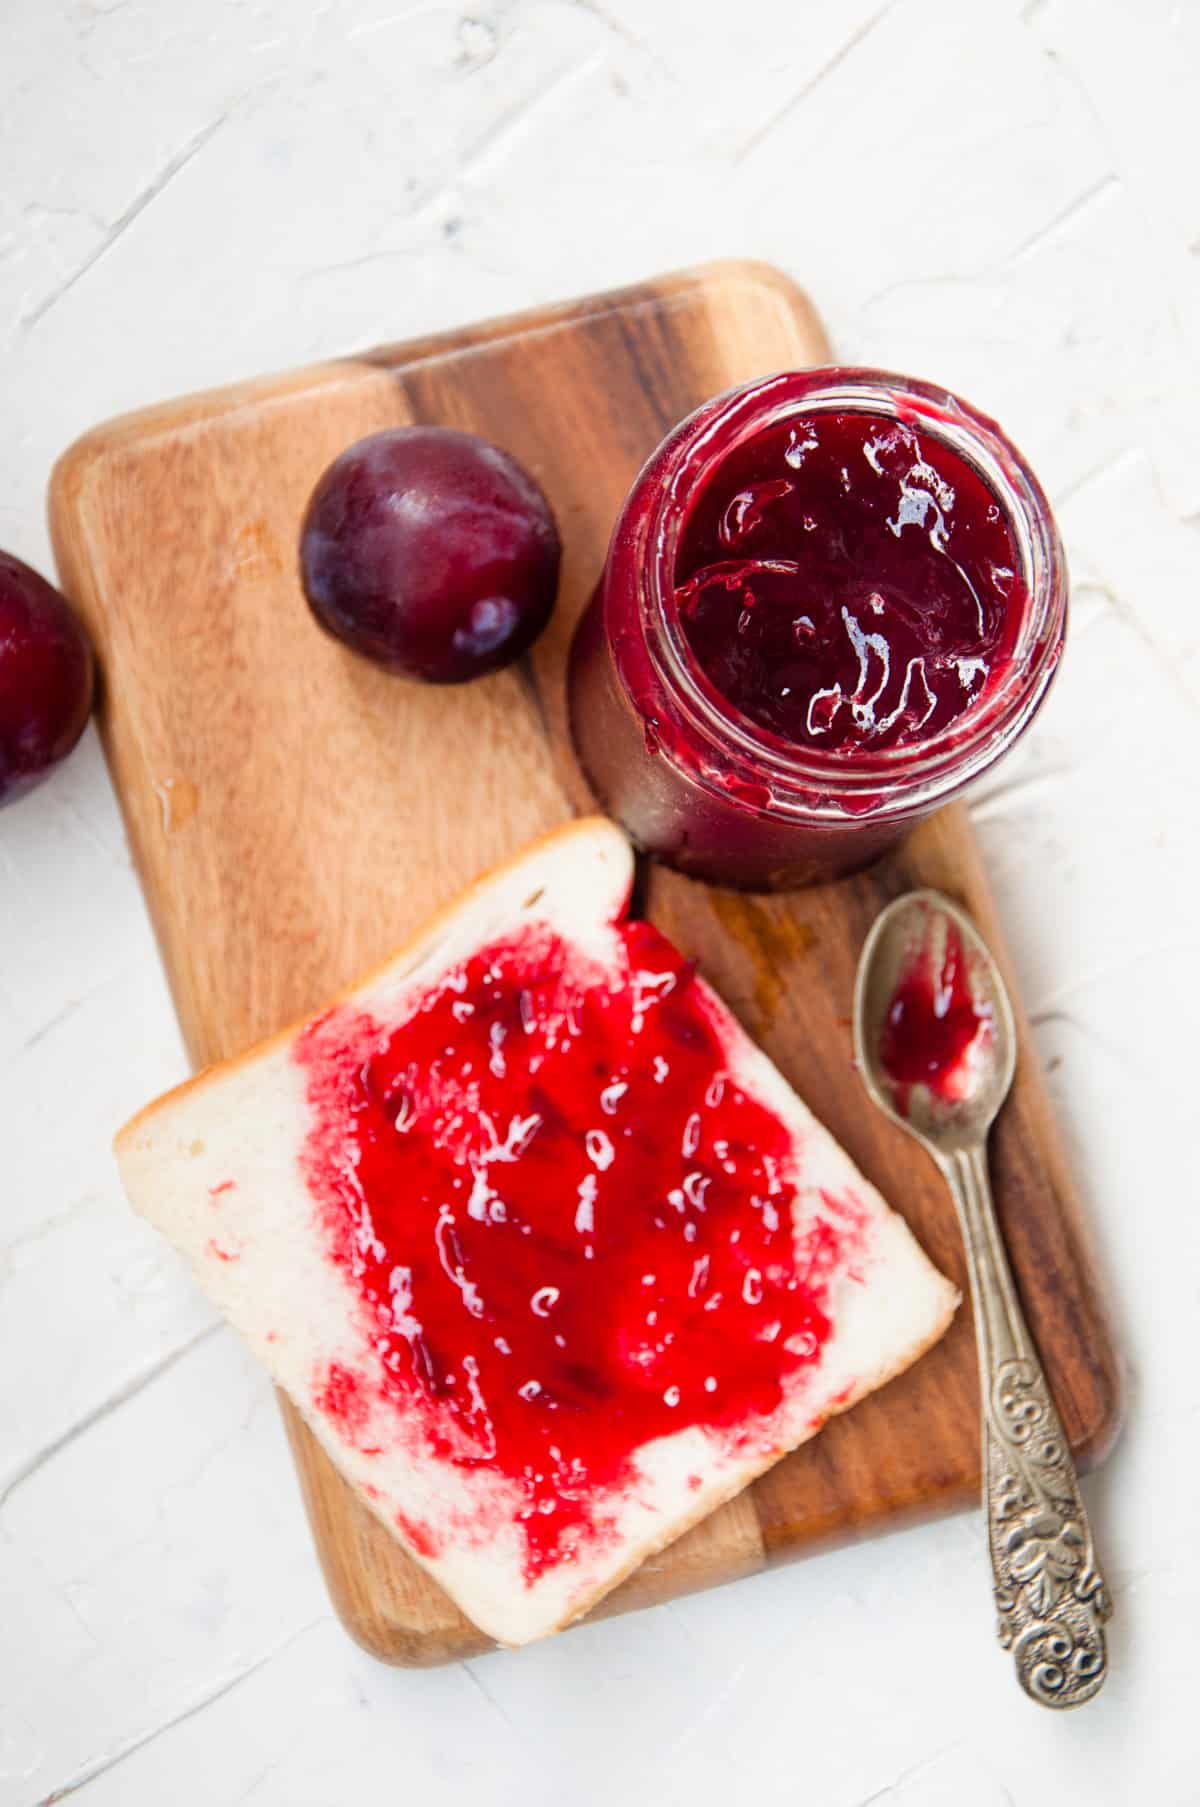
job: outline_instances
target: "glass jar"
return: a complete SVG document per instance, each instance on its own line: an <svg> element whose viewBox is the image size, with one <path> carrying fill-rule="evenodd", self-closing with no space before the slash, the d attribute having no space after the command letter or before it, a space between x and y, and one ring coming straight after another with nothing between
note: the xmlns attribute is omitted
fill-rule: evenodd
<svg viewBox="0 0 1200 1807"><path fill-rule="evenodd" d="M638 475L617 519L601 580L575 634L568 675L570 725L579 760L599 800L642 848L674 867L724 885L770 890L791 888L853 870L873 860L915 824L993 765L1027 727L1046 692L1062 650L1068 583L1061 544L1045 495L1027 464L994 423L945 391L899 376L866 369L826 368L773 376L709 401L670 433ZM1020 619L1013 624L1010 654L983 694L941 731L900 746L827 751L785 740L734 708L701 670L681 625L674 584L676 550L692 504L724 460L753 437L815 414L855 411L892 420L941 442L973 468L1001 509L1021 563Z"/></svg>

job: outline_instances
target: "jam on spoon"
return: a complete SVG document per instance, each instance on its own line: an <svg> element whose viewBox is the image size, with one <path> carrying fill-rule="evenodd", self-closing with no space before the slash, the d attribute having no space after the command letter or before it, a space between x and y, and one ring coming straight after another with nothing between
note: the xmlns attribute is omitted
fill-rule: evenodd
<svg viewBox="0 0 1200 1807"><path fill-rule="evenodd" d="M973 1051L994 1034L994 1017L987 1002L978 998L971 984L966 955L959 929L948 919L940 958L928 942L920 948L901 974L880 1029L878 1052L879 1063L891 1082L899 1112L907 1117L912 1088L920 1084L944 1103L954 1103L964 1094Z"/></svg>

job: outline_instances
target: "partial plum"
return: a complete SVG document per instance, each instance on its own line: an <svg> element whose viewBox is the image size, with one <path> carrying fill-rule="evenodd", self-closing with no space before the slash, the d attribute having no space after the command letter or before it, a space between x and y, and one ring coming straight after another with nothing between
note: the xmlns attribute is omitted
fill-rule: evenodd
<svg viewBox="0 0 1200 1807"><path fill-rule="evenodd" d="M37 782L76 745L89 716L93 692L93 663L90 648L79 622L60 593L28 565L13 556L0 551L0 805L10 801Z"/></svg>

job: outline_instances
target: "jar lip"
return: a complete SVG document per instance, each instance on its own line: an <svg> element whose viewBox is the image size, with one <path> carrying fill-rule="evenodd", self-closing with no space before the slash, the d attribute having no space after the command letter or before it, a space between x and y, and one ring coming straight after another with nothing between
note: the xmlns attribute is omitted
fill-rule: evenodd
<svg viewBox="0 0 1200 1807"><path fill-rule="evenodd" d="M644 634L658 677L700 739L711 747L722 765L743 761L749 782L769 785L772 810L809 815L903 815L957 791L1002 753L1032 717L1046 693L1061 651L1068 603L1065 558L1045 493L1026 461L994 421L946 389L895 373L859 366L827 366L773 375L715 397L679 424L653 455L634 484L614 537L615 545L626 517L634 519L634 541L647 581L638 587ZM683 631L674 595L674 557L689 503L714 468L748 437L803 413L857 411L898 419L945 443L979 473L1004 509L1025 566L1026 605L1012 659L989 693L929 739L881 750L856 748L849 755L798 746L741 714L700 668ZM702 771L694 775L726 790L729 783Z"/></svg>

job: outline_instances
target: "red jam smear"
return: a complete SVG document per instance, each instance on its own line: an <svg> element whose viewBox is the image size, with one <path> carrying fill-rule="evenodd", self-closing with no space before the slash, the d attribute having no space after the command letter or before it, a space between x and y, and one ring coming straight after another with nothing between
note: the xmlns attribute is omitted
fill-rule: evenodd
<svg viewBox="0 0 1200 1807"><path fill-rule="evenodd" d="M370 1403L359 1375L342 1363L334 1362L329 1364L322 1381L314 1396L314 1403L327 1415L335 1420L344 1434L351 1438L358 1438L365 1429L370 1417Z"/></svg>
<svg viewBox="0 0 1200 1807"><path fill-rule="evenodd" d="M813 413L758 433L725 457L694 503L684 524L675 564L676 601L684 633L701 668L718 691L742 714L790 743L842 755L906 745L941 733L983 697L1008 667L1027 600L1019 553L1003 509L978 472L943 442L893 418L862 412Z"/></svg>
<svg viewBox="0 0 1200 1807"><path fill-rule="evenodd" d="M957 928L950 922L939 961L929 945L921 949L901 977L883 1023L880 1044L880 1062L893 1083L899 1112L907 1116L913 1087L921 1085L945 1103L954 1103L962 1096L970 1055L981 1038L992 1035L994 1024L989 1006L978 1002L971 988L967 955Z"/></svg>
<svg viewBox="0 0 1200 1807"><path fill-rule="evenodd" d="M802 1238L794 1236L791 1138L782 1121L730 1079L719 1011L677 951L649 924L618 927L620 970L602 971L540 925L495 943L449 972L398 1028L345 1006L316 1021L297 1041L313 1119L302 1162L330 1256L357 1289L378 1365L370 1377L328 1369L314 1380L314 1401L355 1433L366 1389L419 1423L424 1447L462 1468L494 1470L515 1488L529 1580L605 1534L620 1490L637 1487L636 1449L690 1425L735 1437L779 1407L791 1377L816 1361L831 1328L825 1309L828 1280L861 1239L861 1209L853 1198L828 1198Z"/></svg>

